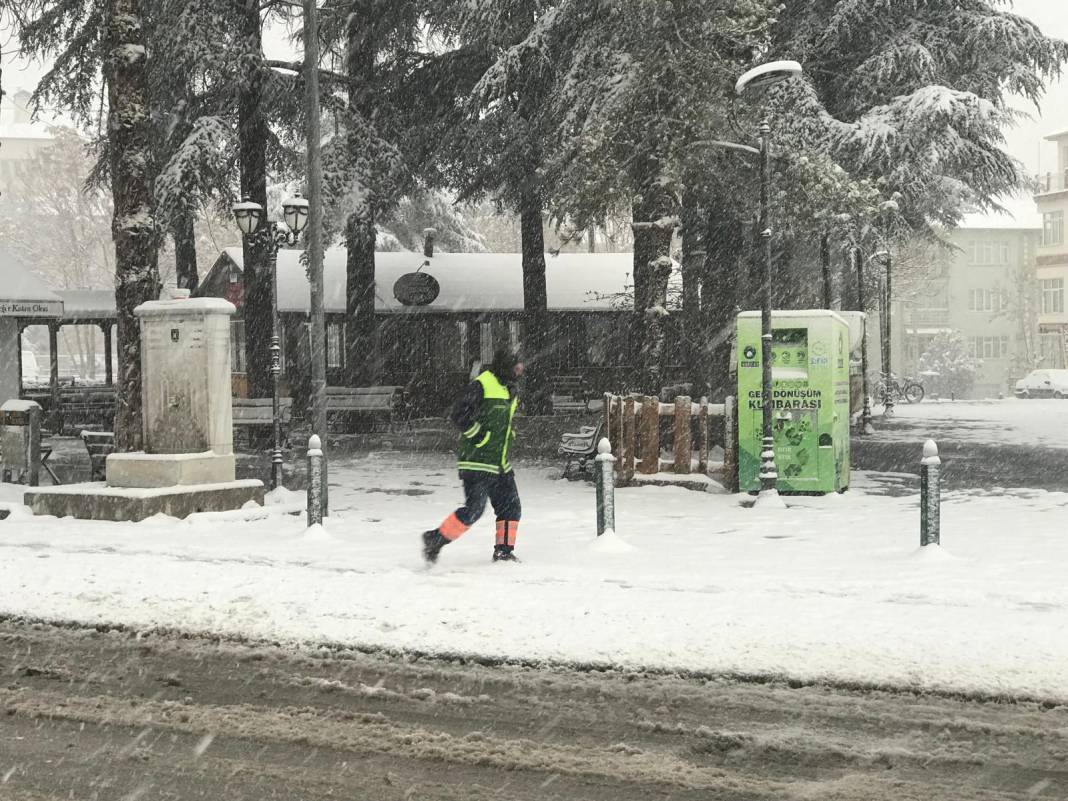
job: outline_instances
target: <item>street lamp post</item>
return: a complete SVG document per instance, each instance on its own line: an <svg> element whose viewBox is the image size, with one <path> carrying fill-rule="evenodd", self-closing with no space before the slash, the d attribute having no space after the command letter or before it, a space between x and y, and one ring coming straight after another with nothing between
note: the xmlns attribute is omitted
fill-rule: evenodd
<svg viewBox="0 0 1068 801"><path fill-rule="evenodd" d="M279 324L277 274L277 252L283 244L293 244L308 223L308 201L299 195L283 201L284 223L269 221L266 226L261 226L266 217L264 208L246 197L242 202L234 204L232 208L238 226L244 236L264 246L268 255L268 267L271 275L272 307L272 332L270 348L271 361L273 440L271 478L271 488L276 489L282 485L283 472L282 441L282 423L280 405L281 346Z"/></svg>
<svg viewBox="0 0 1068 801"><path fill-rule="evenodd" d="M770 225L770 124L765 118L759 126L760 144L760 235L762 240L763 260L761 279L762 373L762 444L760 478L760 494L771 494L776 491L777 477L774 449L772 377L772 310L771 287L772 261L772 231ZM800 74L803 70L797 62L781 61L762 65L748 71L739 78L735 87L738 95L755 92Z"/></svg>

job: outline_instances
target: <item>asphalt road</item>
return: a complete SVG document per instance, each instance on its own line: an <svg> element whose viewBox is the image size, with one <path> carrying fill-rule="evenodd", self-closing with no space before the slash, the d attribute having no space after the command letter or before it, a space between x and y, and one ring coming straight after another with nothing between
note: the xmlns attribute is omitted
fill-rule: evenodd
<svg viewBox="0 0 1068 801"><path fill-rule="evenodd" d="M122 632L102 632L0 621L0 799L6 801L196 799L317 801L321 799L451 799L756 800L911 799L924 800L1068 799L1068 709L906 694L736 683L724 680L478 665L351 652L311 651Z"/></svg>

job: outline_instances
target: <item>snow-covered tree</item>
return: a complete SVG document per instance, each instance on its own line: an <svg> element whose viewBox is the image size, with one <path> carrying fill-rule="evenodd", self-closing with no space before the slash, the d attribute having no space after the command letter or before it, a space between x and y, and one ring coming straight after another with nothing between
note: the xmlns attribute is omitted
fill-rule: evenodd
<svg viewBox="0 0 1068 801"><path fill-rule="evenodd" d="M943 331L935 335L920 358L919 365L925 387L928 391L939 397L965 397L971 390L978 375L979 362L969 355L967 344L962 334L957 331Z"/></svg>
<svg viewBox="0 0 1068 801"><path fill-rule="evenodd" d="M146 57L139 0L109 0L105 17L107 55L105 69L108 93L109 168L114 208L112 232L115 245L115 278L117 317L118 378L117 409L115 422L116 448L123 452L143 449L141 347L139 326L133 308L158 297L157 234L154 218L151 164L151 131L146 78Z"/></svg>

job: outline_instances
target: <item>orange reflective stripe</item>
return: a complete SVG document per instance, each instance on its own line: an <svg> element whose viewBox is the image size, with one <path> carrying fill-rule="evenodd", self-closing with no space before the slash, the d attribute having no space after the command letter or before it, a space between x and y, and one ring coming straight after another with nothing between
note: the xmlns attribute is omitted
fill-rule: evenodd
<svg viewBox="0 0 1068 801"><path fill-rule="evenodd" d="M497 526L496 545L502 545L515 546L519 521L497 520Z"/></svg>
<svg viewBox="0 0 1068 801"><path fill-rule="evenodd" d="M469 527L460 521L455 512L448 516L438 528L443 537L451 541L458 538L467 531Z"/></svg>

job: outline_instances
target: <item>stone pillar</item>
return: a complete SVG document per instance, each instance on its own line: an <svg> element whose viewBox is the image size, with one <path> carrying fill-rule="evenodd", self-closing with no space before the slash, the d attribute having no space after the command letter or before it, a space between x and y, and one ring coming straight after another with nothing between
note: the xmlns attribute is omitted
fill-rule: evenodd
<svg viewBox="0 0 1068 801"><path fill-rule="evenodd" d="M186 298L147 302L134 309L141 325L145 453L114 454L107 459L108 485L119 487L155 487L233 482L236 477L232 438L232 409L230 375L230 319L236 308L228 302L217 298Z"/></svg>

